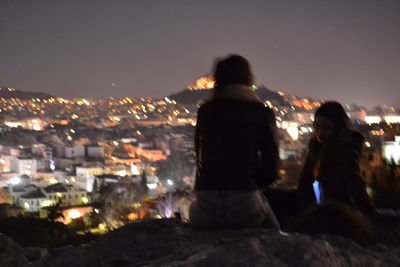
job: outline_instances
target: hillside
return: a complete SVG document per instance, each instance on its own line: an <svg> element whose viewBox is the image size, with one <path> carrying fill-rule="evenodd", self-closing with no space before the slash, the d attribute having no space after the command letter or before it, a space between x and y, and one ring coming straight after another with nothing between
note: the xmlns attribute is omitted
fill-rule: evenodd
<svg viewBox="0 0 400 267"><path fill-rule="evenodd" d="M22 100L26 100L34 98L44 99L48 99L53 97L52 95L44 93L38 92L28 92L24 91L16 90L12 88L6 87L1 87L0 90L0 98L10 99L13 98L17 98Z"/></svg>
<svg viewBox="0 0 400 267"><path fill-rule="evenodd" d="M194 90L186 89L180 92L167 96L171 99L179 103L187 105L195 105L203 102L208 99L212 97L212 90L210 89ZM278 105L284 105L289 104L280 94L265 87L259 87L256 92L262 102L269 101Z"/></svg>

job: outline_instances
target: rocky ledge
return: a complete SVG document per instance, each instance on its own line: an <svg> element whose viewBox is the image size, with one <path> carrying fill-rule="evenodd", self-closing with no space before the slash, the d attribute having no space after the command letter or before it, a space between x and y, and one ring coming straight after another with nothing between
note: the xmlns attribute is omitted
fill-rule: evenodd
<svg viewBox="0 0 400 267"><path fill-rule="evenodd" d="M230 266L400 266L400 247L388 246L379 244L363 247L350 240L336 236L311 236L294 233L287 233L261 228L237 230L199 230L172 220L163 219L146 221L125 226L110 233L89 244L78 246L70 246L53 249L48 249L28 247L21 247L9 237L0 234L0 266L48 266L67 267L94 266L98 267L105 266Z"/></svg>

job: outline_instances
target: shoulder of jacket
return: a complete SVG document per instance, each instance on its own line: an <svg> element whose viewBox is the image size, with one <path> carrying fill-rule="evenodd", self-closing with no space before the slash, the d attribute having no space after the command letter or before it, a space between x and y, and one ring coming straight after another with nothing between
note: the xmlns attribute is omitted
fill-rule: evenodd
<svg viewBox="0 0 400 267"><path fill-rule="evenodd" d="M200 112L207 109L214 104L213 103L212 101L208 101L200 105L199 109L198 107L198 112Z"/></svg>
<svg viewBox="0 0 400 267"><path fill-rule="evenodd" d="M354 147L362 147L363 145L364 139L363 135L356 131L352 130L343 130L339 132L336 139L337 144L343 144L350 145Z"/></svg>
<svg viewBox="0 0 400 267"><path fill-rule="evenodd" d="M274 123L276 123L276 119L274 111L270 108L265 106L261 103L260 104L260 110L261 108L264 114L267 119Z"/></svg>

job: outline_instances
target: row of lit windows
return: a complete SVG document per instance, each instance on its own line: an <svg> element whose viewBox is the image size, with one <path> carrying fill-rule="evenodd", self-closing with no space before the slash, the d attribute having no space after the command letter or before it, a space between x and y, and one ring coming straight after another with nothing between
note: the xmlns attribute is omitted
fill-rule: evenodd
<svg viewBox="0 0 400 267"><path fill-rule="evenodd" d="M49 199L53 199L55 200L59 198L57 195L51 195L50 194ZM65 199L66 199L66 195L65 194L60 198ZM85 197L85 194L83 193L82 192L81 197ZM80 196L77 194L75 194L75 198L77 198ZM72 195L68 195L69 197L67 198L72 199Z"/></svg>

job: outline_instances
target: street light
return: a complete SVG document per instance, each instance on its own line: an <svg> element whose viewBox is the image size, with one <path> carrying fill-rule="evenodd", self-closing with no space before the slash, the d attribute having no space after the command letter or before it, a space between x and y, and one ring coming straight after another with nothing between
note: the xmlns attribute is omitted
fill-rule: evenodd
<svg viewBox="0 0 400 267"><path fill-rule="evenodd" d="M16 177L12 177L10 180L10 182L12 185L16 185L20 183L21 181L21 179L20 178L15 176Z"/></svg>

